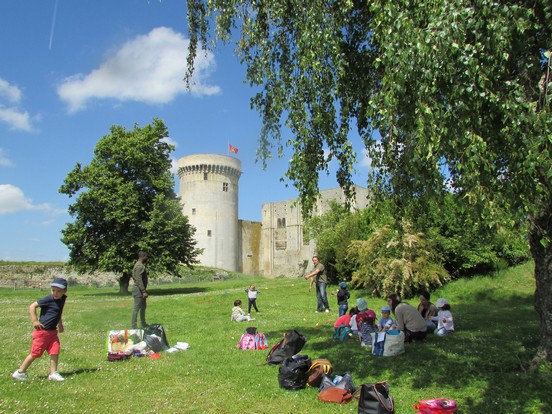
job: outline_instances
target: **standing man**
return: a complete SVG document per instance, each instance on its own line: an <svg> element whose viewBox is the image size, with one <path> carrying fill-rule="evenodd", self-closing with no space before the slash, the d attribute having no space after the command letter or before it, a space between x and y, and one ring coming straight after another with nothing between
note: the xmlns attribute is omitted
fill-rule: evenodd
<svg viewBox="0 0 552 414"><path fill-rule="evenodd" d="M134 281L134 285L132 291L132 295L134 299L134 304L132 316L132 329L137 329L137 320L138 312L140 312L140 316L142 328L147 326L146 319L146 312L148 292L147 291L148 279L145 264L148 258L148 253L144 251L140 251L138 254L138 259L133 268L132 276Z"/></svg>
<svg viewBox="0 0 552 414"><path fill-rule="evenodd" d="M324 266L319 260L318 256L313 256L312 260L314 265L313 271L310 273L305 275L304 277L306 280L310 278L311 280L309 291L311 290L313 280L316 284L317 304L317 312L325 311L326 313L330 313L326 292L326 288L328 281Z"/></svg>

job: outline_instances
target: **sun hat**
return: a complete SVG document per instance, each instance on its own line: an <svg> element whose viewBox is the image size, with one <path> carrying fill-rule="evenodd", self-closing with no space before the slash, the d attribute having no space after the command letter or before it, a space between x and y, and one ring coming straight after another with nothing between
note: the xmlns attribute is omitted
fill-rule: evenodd
<svg viewBox="0 0 552 414"><path fill-rule="evenodd" d="M390 312L391 311L390 307L386 305L386 306L381 307L380 310L381 311L383 312L384 311Z"/></svg>
<svg viewBox="0 0 552 414"><path fill-rule="evenodd" d="M439 298L436 303L436 306L439 308L441 308L447 304L448 304L448 301L444 298Z"/></svg>
<svg viewBox="0 0 552 414"><path fill-rule="evenodd" d="M51 282L50 286L53 287L57 287L61 289L66 289L68 285L68 283L66 279L60 278L56 278Z"/></svg>
<svg viewBox="0 0 552 414"><path fill-rule="evenodd" d="M347 287L347 283L343 281L344 282L340 282L339 285L339 287L345 289Z"/></svg>
<svg viewBox="0 0 552 414"><path fill-rule="evenodd" d="M368 304L366 300L363 298L358 298L356 304L357 302L357 307L359 311L363 311L367 309L368 308Z"/></svg>

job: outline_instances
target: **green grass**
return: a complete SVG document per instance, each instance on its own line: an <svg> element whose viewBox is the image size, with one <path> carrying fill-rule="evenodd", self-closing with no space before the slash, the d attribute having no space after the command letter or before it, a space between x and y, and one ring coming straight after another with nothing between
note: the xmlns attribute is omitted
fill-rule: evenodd
<svg viewBox="0 0 552 414"><path fill-rule="evenodd" d="M356 384L387 380L396 402L396 414L414 414L413 405L421 399L443 397L455 399L463 413L552 413L552 370L549 364L533 372L525 371L538 344L539 323L532 304L534 288L532 265L528 264L491 275L456 281L433 294L432 300L444 295L450 302L457 321L457 333L441 338L432 336L424 343L406 344L406 354L390 358L372 356L355 341L340 343L331 338L337 307L329 314L315 314L315 295L307 292L308 283L301 279L263 279L244 276L240 279L153 287L148 304L148 322L163 324L170 342L189 342L190 350L164 355L159 359L137 358L122 362L108 362L105 353L106 334L109 330L129 328L132 298L118 296L115 288L70 288L64 315L66 332L61 335L60 372L68 379L63 383L47 382L48 357L36 360L29 370L31 382L15 382L10 376L29 352L31 327L27 309L31 302L45 295L48 291L0 289L2 339L0 413L58 412L63 413L320 413L357 412L356 402L343 406L318 401L316 388L290 392L279 388L277 378L278 366L261 366L268 351L242 351L235 349L235 344L247 326L254 325L266 334L270 346L280 339L285 331L295 328L309 338L302 352L312 358L327 357L334 365L336 373L351 372ZM253 281L261 292L257 300L261 312L252 323L231 323L229 319L233 300L239 298L246 303L245 287ZM378 309L385 303L383 299L367 298L371 309ZM363 292L355 291L352 298L360 297Z"/></svg>

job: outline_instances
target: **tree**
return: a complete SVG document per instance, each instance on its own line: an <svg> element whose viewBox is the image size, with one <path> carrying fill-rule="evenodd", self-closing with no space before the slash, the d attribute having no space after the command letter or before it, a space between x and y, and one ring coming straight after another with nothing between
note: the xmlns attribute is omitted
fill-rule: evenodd
<svg viewBox="0 0 552 414"><path fill-rule="evenodd" d="M173 190L174 182L170 172L171 162L169 155L174 148L163 139L168 136L168 130L161 120L154 119L152 123L140 129L136 124L133 130L127 132L122 126L112 126L109 135L105 136L97 143L92 161L85 167L79 163L69 172L59 191L71 197L76 197L75 202L69 206L69 212L75 222L68 223L62 233L62 242L68 246L70 253L69 265L80 271L112 271L120 275L120 294L127 293L133 265L139 250L149 251L149 267L153 273L158 272L178 273L179 263L191 266L197 262L198 251L194 237L195 229L181 213L179 202Z"/></svg>
<svg viewBox="0 0 552 414"><path fill-rule="evenodd" d="M455 191L462 195L468 208L477 207L485 221L491 224L506 212L508 218L519 223L529 220L528 238L535 265L535 307L541 319L541 335L535 363L552 359L552 120L550 114L550 52L552 48L552 2L512 0L391 1L335 0L320 1L242 0L188 0L188 18L190 37L188 81L193 70L193 61L199 46L209 49L210 23L214 19L217 38L229 43L236 30L240 33L236 49L247 69L247 80L253 85L262 85L260 92L252 98L252 106L260 112L263 122L258 155L261 160L269 158L274 145L281 150L282 117L295 137L287 142L294 150L287 176L297 188L305 211L310 211L317 194L318 173L327 169L329 160L336 158L340 166L336 176L340 185L350 190L352 167L355 157L349 137L350 126L355 122L359 134L364 140L375 167L369 183L394 196L398 204L435 197L445 191ZM377 141L372 130L377 129L382 139Z"/></svg>

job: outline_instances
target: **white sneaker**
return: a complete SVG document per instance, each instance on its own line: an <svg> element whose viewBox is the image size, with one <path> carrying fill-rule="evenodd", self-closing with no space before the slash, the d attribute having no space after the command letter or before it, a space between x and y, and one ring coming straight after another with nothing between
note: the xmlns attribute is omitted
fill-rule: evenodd
<svg viewBox="0 0 552 414"><path fill-rule="evenodd" d="M58 372L54 372L56 373L51 374L48 376L48 380L56 381L60 382L65 380Z"/></svg>
<svg viewBox="0 0 552 414"><path fill-rule="evenodd" d="M20 381L24 381L29 380L29 377L27 373L25 372L19 372L17 369L12 375L13 378Z"/></svg>
<svg viewBox="0 0 552 414"><path fill-rule="evenodd" d="M331 311L328 309L326 309L325 312L328 313Z"/></svg>

